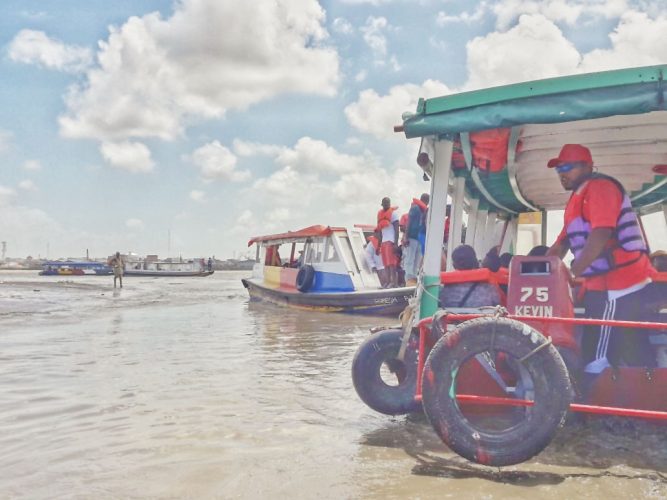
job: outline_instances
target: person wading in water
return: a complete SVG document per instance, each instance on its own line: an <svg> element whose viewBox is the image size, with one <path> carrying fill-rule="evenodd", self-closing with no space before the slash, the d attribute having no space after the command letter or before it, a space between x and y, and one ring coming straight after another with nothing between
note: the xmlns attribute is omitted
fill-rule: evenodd
<svg viewBox="0 0 667 500"><path fill-rule="evenodd" d="M119 280L120 288L124 287L122 284L123 268L123 261L121 256L119 252L116 252L115 256L110 259L109 263L112 267L114 276L114 289L117 285L116 281Z"/></svg>

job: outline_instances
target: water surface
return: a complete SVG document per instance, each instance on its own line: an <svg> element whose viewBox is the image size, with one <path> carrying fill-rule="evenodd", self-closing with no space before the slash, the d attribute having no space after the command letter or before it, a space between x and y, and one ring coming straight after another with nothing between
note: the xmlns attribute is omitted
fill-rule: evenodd
<svg viewBox="0 0 667 500"><path fill-rule="evenodd" d="M358 399L351 384L350 365L356 348L373 326L395 323L390 319L307 312L250 302L240 282L243 272L218 272L207 278L125 278L125 288L113 291L112 277L41 277L33 272L0 272L0 497L67 498L332 498L667 498L667 434L663 428L597 420L567 428L546 451L528 463L499 470L470 465L444 447L423 417L389 417L373 412Z"/></svg>

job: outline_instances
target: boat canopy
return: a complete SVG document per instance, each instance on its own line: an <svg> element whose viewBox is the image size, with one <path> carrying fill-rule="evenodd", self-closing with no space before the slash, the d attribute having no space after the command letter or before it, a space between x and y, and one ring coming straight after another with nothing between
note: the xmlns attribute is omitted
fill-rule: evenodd
<svg viewBox="0 0 667 500"><path fill-rule="evenodd" d="M262 236L257 236L250 239L248 243L249 248L253 243L272 242L276 244L288 241L295 241L304 240L310 237L322 237L331 235L335 231L343 231L346 229L339 227L333 227L321 225L314 225L295 231L287 231L289 232Z"/></svg>
<svg viewBox="0 0 667 500"><path fill-rule="evenodd" d="M422 143L418 162L427 173L433 160L435 140L447 138L455 143L451 163L453 176L465 178L466 196L479 200L480 208L496 212L502 216L513 216L522 212L563 209L569 195L561 186L554 171L545 167L549 159L557 156L563 144L580 143L590 148L597 170L616 178L625 186L635 207L643 214L660 210L667 197L667 120L664 77L667 65L660 65L555 78L485 89L418 101L417 113L404 113L402 128L407 138L422 137Z"/></svg>

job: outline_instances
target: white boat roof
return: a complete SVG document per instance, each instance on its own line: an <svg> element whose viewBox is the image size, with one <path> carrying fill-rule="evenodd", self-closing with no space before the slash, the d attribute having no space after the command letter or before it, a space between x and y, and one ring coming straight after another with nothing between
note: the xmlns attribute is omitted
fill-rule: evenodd
<svg viewBox="0 0 667 500"><path fill-rule="evenodd" d="M664 76L667 72L667 64L555 78L498 87L429 99L420 101L416 112L404 114L402 128L408 138L423 137L422 154L430 151L429 141L442 137L453 139L463 161L453 164L454 175L466 177L466 194L479 199L481 207L509 215L522 212L563 208L569 195L563 191L555 173L546 167L548 160L557 156L563 144L578 143L587 146L599 171L617 178L626 188L635 207L642 213L656 212L667 199L667 113ZM480 164L478 148L483 135L487 139L494 130L505 131L504 140L481 144L487 148L504 148L504 165L492 172Z"/></svg>

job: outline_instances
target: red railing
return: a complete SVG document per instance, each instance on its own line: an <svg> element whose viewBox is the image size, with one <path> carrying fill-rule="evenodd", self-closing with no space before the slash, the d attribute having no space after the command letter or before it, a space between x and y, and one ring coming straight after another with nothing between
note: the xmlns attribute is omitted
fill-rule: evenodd
<svg viewBox="0 0 667 500"><path fill-rule="evenodd" d="M589 325L631 328L658 329L667 329L666 323L608 320L580 318L538 317L534 316L505 315L506 318L522 321L541 322L547 324L559 323L573 325ZM667 412L626 408L589 405L574 403L570 405L570 411L602 415L608 415L667 421ZM465 404L476 404L492 406L533 406L533 401L528 400L465 394L456 394L457 400ZM422 401L421 387L423 370L426 358L426 341L433 318L424 318L418 324L420 337L419 342L419 349L417 383L415 401ZM459 322L477 318L491 316L487 314L460 314L453 313L442 316L443 323L442 328L445 333L449 322Z"/></svg>

